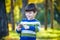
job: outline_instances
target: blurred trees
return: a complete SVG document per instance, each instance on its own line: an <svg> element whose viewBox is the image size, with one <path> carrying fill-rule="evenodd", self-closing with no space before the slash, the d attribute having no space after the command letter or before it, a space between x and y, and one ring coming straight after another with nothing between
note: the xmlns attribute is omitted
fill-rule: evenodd
<svg viewBox="0 0 60 40"><path fill-rule="evenodd" d="M22 5L21 4L22 1L20 0L7 0L5 1L6 5L6 10L8 18L8 22L12 24L12 30L16 29L15 28L15 23L20 20L22 15L21 14L20 9Z"/></svg>
<svg viewBox="0 0 60 40"><path fill-rule="evenodd" d="M0 40L2 39L2 37L6 36L9 34L8 30L9 32L8 27L8 23L6 11L5 0L0 0Z"/></svg>
<svg viewBox="0 0 60 40"><path fill-rule="evenodd" d="M58 23L59 25L60 23L60 0L56 0L54 6L54 18Z"/></svg>
<svg viewBox="0 0 60 40"><path fill-rule="evenodd" d="M38 6L38 9L39 9L38 13L36 18L41 22L42 25L44 25L45 21L47 20L47 24L49 24L52 23L53 21L50 20L50 18L52 19L51 15L50 15L50 12L52 14L52 11L50 11L50 7L53 7L48 3L47 19L46 20L44 20L44 18L45 16L44 15L46 15L45 12L46 10L45 10L44 0L13 0L13 3L11 3L12 0L6 0L6 11L8 16L8 21L11 22L12 20L11 20L13 18L13 20L14 22L13 22L13 25L15 23L22 19L22 17L25 18L25 15L24 15L24 8L26 5L30 3L35 3ZM54 7L54 19L59 23L60 23L60 12L59 12L60 7L59 7L59 0L56 0L56 1L55 0L52 0L56 2L53 2L55 5L52 6ZM11 14L13 14L13 16L11 17ZM12 10L13 12L11 13ZM12 4L14 4L12 5ZM53 10L51 9L51 10ZM50 6L49 6L50 5ZM52 25L52 24L51 25Z"/></svg>
<svg viewBox="0 0 60 40"><path fill-rule="evenodd" d="M22 0L22 11L23 17L21 18L26 18L25 13L25 8L28 3L28 0Z"/></svg>

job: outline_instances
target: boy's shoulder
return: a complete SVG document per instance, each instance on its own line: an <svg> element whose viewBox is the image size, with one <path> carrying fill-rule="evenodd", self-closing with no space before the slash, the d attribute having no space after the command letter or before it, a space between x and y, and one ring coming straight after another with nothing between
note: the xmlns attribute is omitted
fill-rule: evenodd
<svg viewBox="0 0 60 40"><path fill-rule="evenodd" d="M36 19L31 20L23 19L22 19L20 23L21 24L40 24L40 22Z"/></svg>
<svg viewBox="0 0 60 40"><path fill-rule="evenodd" d="M30 20L29 20L25 18L20 21L27 22L38 22L40 21L36 19Z"/></svg>

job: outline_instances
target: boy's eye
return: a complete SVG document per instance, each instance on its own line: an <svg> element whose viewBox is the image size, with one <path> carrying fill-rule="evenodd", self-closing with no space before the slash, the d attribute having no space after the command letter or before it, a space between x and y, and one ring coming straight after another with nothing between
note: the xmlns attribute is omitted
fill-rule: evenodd
<svg viewBox="0 0 60 40"><path fill-rule="evenodd" d="M26 14L31 14L31 12L27 12Z"/></svg>

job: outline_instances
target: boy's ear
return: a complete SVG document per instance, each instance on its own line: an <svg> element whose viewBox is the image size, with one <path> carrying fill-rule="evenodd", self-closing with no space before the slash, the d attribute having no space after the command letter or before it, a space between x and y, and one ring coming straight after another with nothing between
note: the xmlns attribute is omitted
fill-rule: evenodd
<svg viewBox="0 0 60 40"><path fill-rule="evenodd" d="M37 10L35 13L37 14Z"/></svg>
<svg viewBox="0 0 60 40"><path fill-rule="evenodd" d="M35 13L36 16L37 12L37 10Z"/></svg>

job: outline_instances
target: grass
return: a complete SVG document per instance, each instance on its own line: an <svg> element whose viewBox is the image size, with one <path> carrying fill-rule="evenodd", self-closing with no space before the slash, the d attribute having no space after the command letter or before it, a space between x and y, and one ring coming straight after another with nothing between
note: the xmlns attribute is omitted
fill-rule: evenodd
<svg viewBox="0 0 60 40"><path fill-rule="evenodd" d="M47 28L50 30L45 30L42 28L41 27L41 31L36 34L37 36L37 40L60 40L60 31L58 30ZM9 36L5 37L5 40L19 40L19 34L18 34L14 31L10 31L9 34Z"/></svg>

